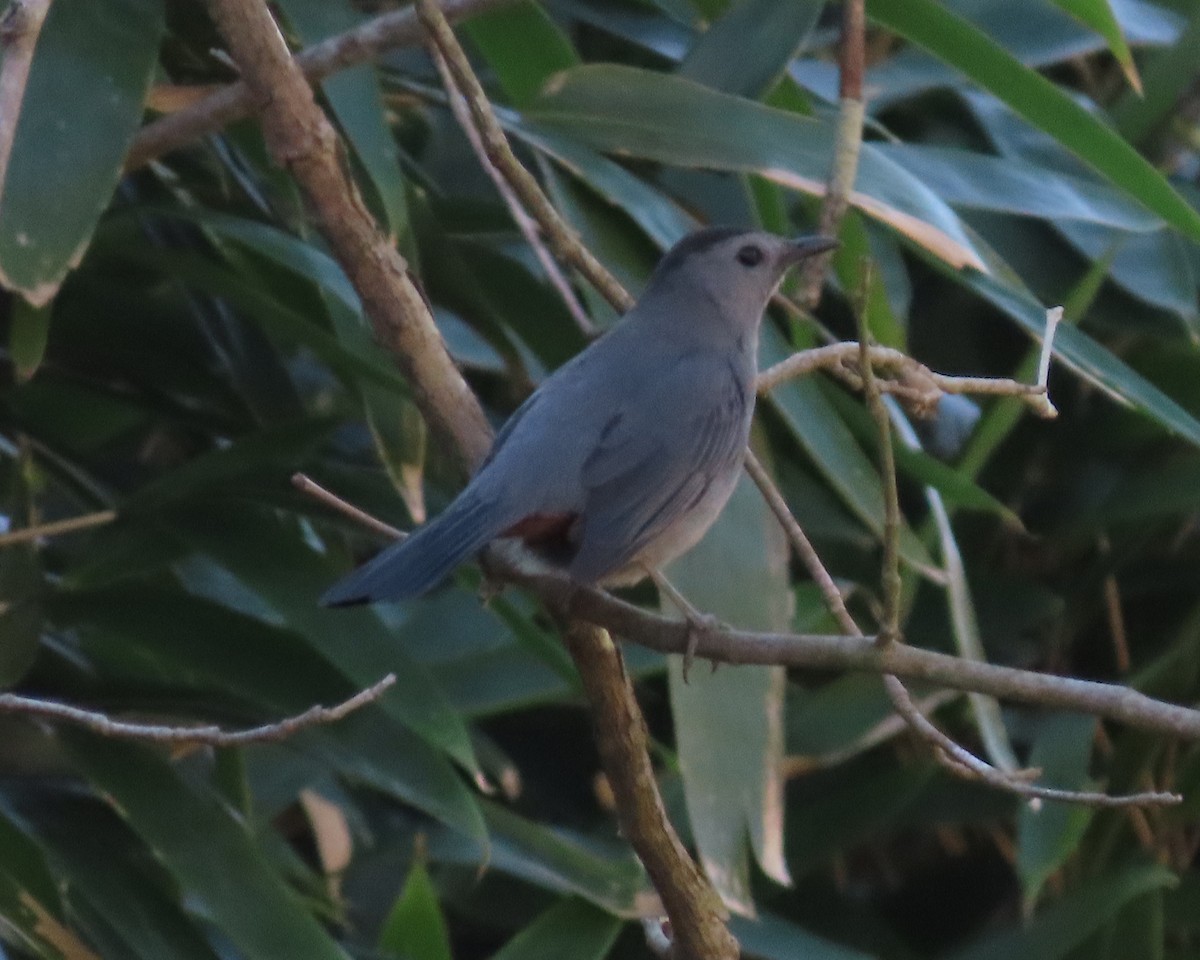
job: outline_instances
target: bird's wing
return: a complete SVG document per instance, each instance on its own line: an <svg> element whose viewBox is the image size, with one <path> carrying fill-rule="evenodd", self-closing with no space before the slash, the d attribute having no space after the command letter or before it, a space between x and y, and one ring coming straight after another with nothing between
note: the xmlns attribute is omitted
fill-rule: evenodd
<svg viewBox="0 0 1200 960"><path fill-rule="evenodd" d="M736 467L746 440L748 399L732 367L687 363L660 382L662 403L628 404L608 420L592 453L583 466L582 479L585 492L580 545L569 567L572 575L583 582L597 581L633 562L647 545L699 503L714 482ZM695 396L693 404L683 405L681 398Z"/></svg>

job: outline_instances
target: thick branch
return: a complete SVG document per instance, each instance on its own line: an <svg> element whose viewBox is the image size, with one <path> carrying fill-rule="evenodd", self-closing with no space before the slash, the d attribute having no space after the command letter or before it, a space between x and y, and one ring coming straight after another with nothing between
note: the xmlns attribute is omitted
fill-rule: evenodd
<svg viewBox="0 0 1200 960"><path fill-rule="evenodd" d="M738 957L738 946L724 922L728 915L723 902L682 845L663 808L650 758L649 736L619 650L607 632L576 622L563 629L564 640L576 664L596 720L595 738L616 802L616 811L623 832L641 859L671 921L672 960L722 960Z"/></svg>
<svg viewBox="0 0 1200 960"><path fill-rule="evenodd" d="M468 469L479 465L490 447L491 431L480 406L449 357L428 305L408 274L406 262L375 225L345 167L337 134L315 101L312 90L293 59L263 0L208 0L211 13L262 115L264 131L273 159L290 171L299 185L323 235L359 295L379 342L389 349L413 389L415 400L430 426L458 452Z"/></svg>
<svg viewBox="0 0 1200 960"><path fill-rule="evenodd" d="M901 678L964 691L983 693L1040 707L1086 713L1152 732L1200 741L1200 710L1158 701L1125 686L1052 675L973 661L904 644L879 645L874 636L798 635L723 629L698 631L695 656L730 664L754 664L892 674ZM684 654L688 648L689 625L645 610L596 589L581 586L564 577L506 566L504 578L528 587L572 617L597 624L627 640L665 654Z"/></svg>
<svg viewBox="0 0 1200 960"><path fill-rule="evenodd" d="M164 154L194 141L254 112L256 104L249 85L245 81L232 84L182 110L159 119L145 127L134 140L126 163L127 169L135 169ZM340 70L376 59L391 49L420 43L421 30L413 8L409 6L371 19L353 29L329 38L305 50L296 57L296 63L310 81L315 82ZM443 8L450 21L464 19L511 0L444 0Z"/></svg>
<svg viewBox="0 0 1200 960"><path fill-rule="evenodd" d="M84 727L106 737L151 742L179 744L200 744L221 747L280 741L310 727L332 723L378 699L395 683L395 675L389 674L375 684L333 707L314 706L302 713L277 722L244 730L228 731L214 725L189 727L185 726L135 723L116 720L101 712L87 710L61 703L8 693L0 694L0 714L34 716Z"/></svg>

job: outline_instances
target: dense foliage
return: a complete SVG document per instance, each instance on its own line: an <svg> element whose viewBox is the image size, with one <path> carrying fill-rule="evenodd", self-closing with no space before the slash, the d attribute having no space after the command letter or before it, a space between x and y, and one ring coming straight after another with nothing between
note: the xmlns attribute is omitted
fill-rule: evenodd
<svg viewBox="0 0 1200 960"><path fill-rule="evenodd" d="M275 745L170 751L17 715L0 719L0 956L121 960L537 957L649 956L636 917L650 889L616 826L571 662L533 602L513 590L481 606L471 568L430 598L389 609L321 611L315 597L382 542L290 486L298 469L401 528L439 510L461 482L454 459L429 439L403 380L372 340L358 301L249 118L129 173L120 168L140 124L232 77L201 4L158 0L55 0L38 44L0 203L5 388L0 408L0 494L10 530L87 515L88 529L0 546L0 679L7 688L132 719L248 726L342 699L393 670L399 682L378 705ZM872 259L867 314L874 336L947 373L1030 377L1046 305L1067 306L1050 387L1061 417L1034 422L1014 400L947 403L900 459L907 642L1057 673L1118 680L1178 703L1200 699L1200 375L1197 0L868 0L868 118L858 192L817 318L838 336L853 337L851 302ZM1028 804L952 777L889 716L879 678L698 666L688 685L662 658L630 648L669 812L740 916L733 927L750 957L1186 958L1200 951L1200 749L1096 720L951 695L937 700L939 723L993 760L1036 764L1053 785L1183 791L1182 807L1136 812ZM837 112L837 9L814 0L552 0L499 5L459 29L521 155L592 250L635 291L664 247L701 222L757 223L782 234L812 231L831 158ZM419 275L447 343L498 424L548 372L586 343L448 112L432 63L416 48L333 76L321 88L367 202ZM878 611L882 499L871 423L857 396L820 376L783 385L761 404L755 444L865 623ZM691 601L739 627L835 629L752 487L744 484L710 537L670 572ZM378 13L343 0L279 0L275 10L298 49ZM764 327L763 364L819 340L819 325L773 312ZM577 292L599 328L616 318L583 284Z"/></svg>

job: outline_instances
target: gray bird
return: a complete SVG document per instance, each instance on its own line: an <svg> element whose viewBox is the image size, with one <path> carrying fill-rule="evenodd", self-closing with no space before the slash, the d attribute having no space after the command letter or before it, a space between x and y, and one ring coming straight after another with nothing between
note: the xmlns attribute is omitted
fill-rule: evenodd
<svg viewBox="0 0 1200 960"><path fill-rule="evenodd" d="M321 602L336 606L413 598L433 588L456 566L495 539L514 536L579 583L609 585L634 583L692 547L712 524L732 493L741 469L754 407L759 323L767 303L789 266L837 246L834 240L818 236L789 241L767 233L716 226L688 235L662 258L640 300L611 332L599 339L547 378L505 424L483 466L448 508L406 540L394 544L331 588Z"/></svg>

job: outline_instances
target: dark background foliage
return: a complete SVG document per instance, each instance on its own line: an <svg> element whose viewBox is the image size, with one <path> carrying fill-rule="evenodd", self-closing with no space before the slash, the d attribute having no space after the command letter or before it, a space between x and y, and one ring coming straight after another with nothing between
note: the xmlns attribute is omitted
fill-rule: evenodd
<svg viewBox="0 0 1200 960"><path fill-rule="evenodd" d="M0 404L0 494L9 529L99 513L88 530L0 547L0 678L6 687L131 718L250 725L341 699L394 670L399 683L378 705L280 744L171 752L15 716L0 719L0 955L47 958L573 958L647 955L635 916L649 888L616 828L570 660L532 602L513 590L482 608L473 569L424 601L375 610L322 612L314 598L381 542L292 489L298 469L402 528L441 508L460 483L453 460L429 441L403 380L371 338L359 305L249 119L130 173L120 169L133 135L175 94L233 78L200 4L148 0L55 0L38 47L0 207L5 389ZM1194 703L1200 690L1199 425L1196 0L874 0L869 3L868 128L858 190L885 207L883 218L851 212L818 319L839 336L853 336L850 304L868 253L875 265L867 312L874 336L947 373L1028 377L1045 304L1067 306L1051 388L1060 419L1034 422L1011 400L946 403L917 450L901 457L907 640L1050 672L1123 681L1157 697ZM770 958L1185 958L1200 952L1200 755L1194 746L1079 717L945 696L938 721L987 757L1039 765L1053 785L1183 791L1182 807L1140 812L1031 805L953 778L900 729L890 729L879 679L732 668L682 684L675 664L631 648L669 811L731 901L758 915L733 922L747 955ZM522 156L590 248L635 291L663 248L700 222L756 223L784 234L812 230L820 202L793 188L825 179L836 116L836 9L816 0L555 0L500 6L460 30ZM420 50L399 50L327 80L321 89L369 206L415 267L449 346L497 423L586 340L548 284L446 109L432 65ZM762 406L756 444L862 618L877 610L881 499L871 424L858 398L819 377L784 385ZM788 560L773 522L749 487L673 577L696 604L744 627L832 630L815 590ZM298 48L378 13L341 0L281 0L276 12ZM809 322L773 312L764 329L763 364L818 340ZM940 228L934 242L896 231L895 208ZM579 289L599 327L615 319L597 296ZM965 251L990 273L948 265Z"/></svg>

